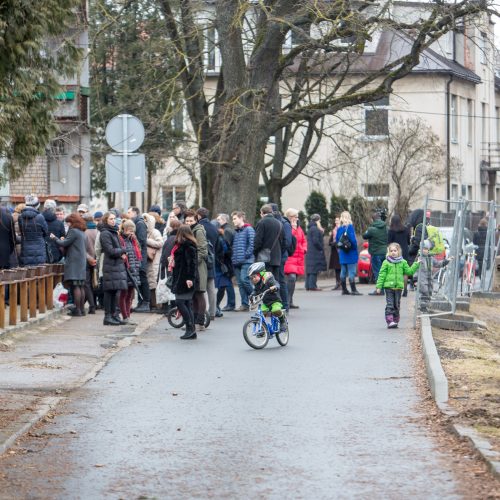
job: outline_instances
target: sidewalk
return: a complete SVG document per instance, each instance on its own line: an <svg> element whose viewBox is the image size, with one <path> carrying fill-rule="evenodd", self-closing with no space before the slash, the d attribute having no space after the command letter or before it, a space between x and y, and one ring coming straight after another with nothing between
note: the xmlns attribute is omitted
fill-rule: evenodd
<svg viewBox="0 0 500 500"><path fill-rule="evenodd" d="M134 319L140 324L136 326L103 326L103 311L98 311L96 315L89 315L79 318L72 318L64 314L55 314L45 321L28 324L23 328L5 332L0 337L0 454L4 453L18 437L28 430L33 424L42 418L50 418L50 412L70 391L81 386L96 375L113 355L131 343L134 337L138 336L164 317L158 314L135 314Z"/></svg>

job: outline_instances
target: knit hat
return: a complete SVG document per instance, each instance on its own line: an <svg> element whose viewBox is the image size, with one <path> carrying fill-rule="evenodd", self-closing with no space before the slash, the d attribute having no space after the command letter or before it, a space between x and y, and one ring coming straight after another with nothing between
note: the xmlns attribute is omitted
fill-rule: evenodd
<svg viewBox="0 0 500 500"><path fill-rule="evenodd" d="M56 203L55 201L51 199L47 199L44 203L44 209L47 210L55 210L56 208Z"/></svg>
<svg viewBox="0 0 500 500"><path fill-rule="evenodd" d="M93 215L89 212L82 214L82 218L86 221L93 221L94 219Z"/></svg>
<svg viewBox="0 0 500 500"><path fill-rule="evenodd" d="M310 219L310 221L315 222L320 221L321 219L320 215L318 214L313 214Z"/></svg>
<svg viewBox="0 0 500 500"><path fill-rule="evenodd" d="M85 213L89 211L88 206L85 204L80 204L77 208L77 212L83 212Z"/></svg>
<svg viewBox="0 0 500 500"><path fill-rule="evenodd" d="M103 212L101 211L96 211L94 214L94 219L102 218L103 216Z"/></svg>
<svg viewBox="0 0 500 500"><path fill-rule="evenodd" d="M30 194L32 195L26 195L25 198L25 202L26 206L30 206L36 208L38 208L40 204L38 197L36 195Z"/></svg>
<svg viewBox="0 0 500 500"><path fill-rule="evenodd" d="M426 249L430 250L433 246L432 242L428 239L425 239L423 243L423 248Z"/></svg>
<svg viewBox="0 0 500 500"><path fill-rule="evenodd" d="M155 212L159 214L161 217L161 209L159 205L153 205L149 208L149 212Z"/></svg>

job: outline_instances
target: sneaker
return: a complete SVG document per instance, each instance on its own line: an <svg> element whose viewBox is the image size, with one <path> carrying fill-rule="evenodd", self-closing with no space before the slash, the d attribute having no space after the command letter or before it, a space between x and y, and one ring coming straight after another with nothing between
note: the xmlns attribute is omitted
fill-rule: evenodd
<svg viewBox="0 0 500 500"><path fill-rule="evenodd" d="M223 313L221 311L217 311L215 314L215 317L218 318L223 317Z"/></svg>
<svg viewBox="0 0 500 500"><path fill-rule="evenodd" d="M241 305L240 307L235 310L238 312L248 312L249 310L249 306L247 305Z"/></svg>
<svg viewBox="0 0 500 500"><path fill-rule="evenodd" d="M204 331L206 330L205 326L201 324L197 324L196 326L196 330L200 332Z"/></svg>
<svg viewBox="0 0 500 500"><path fill-rule="evenodd" d="M233 307L227 306L220 310L223 312L226 312L235 311L235 308Z"/></svg>
<svg viewBox="0 0 500 500"><path fill-rule="evenodd" d="M387 327L390 329L393 329L398 327L398 323L397 323L393 321L391 321L388 325Z"/></svg>
<svg viewBox="0 0 500 500"><path fill-rule="evenodd" d="M288 307L291 309L299 309L299 306L295 305L296 304L292 304Z"/></svg>

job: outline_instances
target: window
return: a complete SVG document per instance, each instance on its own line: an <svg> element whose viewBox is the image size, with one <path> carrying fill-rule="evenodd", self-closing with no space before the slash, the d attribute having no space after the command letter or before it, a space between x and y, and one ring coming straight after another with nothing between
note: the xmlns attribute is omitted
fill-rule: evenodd
<svg viewBox="0 0 500 500"><path fill-rule="evenodd" d="M68 143L63 139L56 139L51 142L47 152L48 155L52 157L64 156L68 154Z"/></svg>
<svg viewBox="0 0 500 500"><path fill-rule="evenodd" d="M473 102L471 99L467 99L467 144L468 146L472 146L473 140L473 129L474 117Z"/></svg>
<svg viewBox="0 0 500 500"><path fill-rule="evenodd" d="M385 137L388 136L389 132L388 117L389 95L376 101L370 103L366 103L364 107L365 117L365 136Z"/></svg>
<svg viewBox="0 0 500 500"><path fill-rule="evenodd" d="M500 143L500 109L499 107L495 107L495 113L496 133L496 142L499 143Z"/></svg>
<svg viewBox="0 0 500 500"><path fill-rule="evenodd" d="M486 112L487 108L485 103L482 103L481 106L481 147L482 149L487 148L487 129L486 116Z"/></svg>
<svg viewBox="0 0 500 500"><path fill-rule="evenodd" d="M487 38L485 33L481 33L479 39L479 60L481 64L486 64L487 62Z"/></svg>
<svg viewBox="0 0 500 500"><path fill-rule="evenodd" d="M451 142L458 143L458 101L457 96L452 94L451 97L451 107L450 111L451 125Z"/></svg>
<svg viewBox="0 0 500 500"><path fill-rule="evenodd" d="M171 119L171 126L174 132L175 132L181 135L184 130L184 126L183 107L179 106L174 112Z"/></svg>
<svg viewBox="0 0 500 500"><path fill-rule="evenodd" d="M205 47L205 66L208 71L213 71L217 69L220 64L218 64L218 55L219 57L217 46L217 33L215 27L209 25L206 30Z"/></svg>
<svg viewBox="0 0 500 500"><path fill-rule="evenodd" d="M364 184L364 193L365 197L370 198L384 198L389 197L390 190L389 188L389 184Z"/></svg>
<svg viewBox="0 0 500 500"><path fill-rule="evenodd" d="M451 187L451 199L454 200L458 200L458 185L456 184L452 184Z"/></svg>
<svg viewBox="0 0 500 500"><path fill-rule="evenodd" d="M186 200L186 186L163 186L162 191L163 208L165 211L169 211L172 209L173 203L179 200Z"/></svg>
<svg viewBox="0 0 500 500"><path fill-rule="evenodd" d="M467 198L468 200L472 200L473 198L473 194L472 187L473 186L469 185L467 187Z"/></svg>

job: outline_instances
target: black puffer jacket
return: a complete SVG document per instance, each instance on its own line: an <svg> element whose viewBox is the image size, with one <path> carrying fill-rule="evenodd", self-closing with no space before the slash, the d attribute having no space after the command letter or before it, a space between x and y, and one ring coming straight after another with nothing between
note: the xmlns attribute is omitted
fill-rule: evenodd
<svg viewBox="0 0 500 500"><path fill-rule="evenodd" d="M55 211L49 209L43 211L42 214L48 226L48 230L49 236L52 232L58 239L60 239L65 236L65 230L64 223L60 220L58 220ZM54 257L54 262L58 262L62 259L62 254L60 250L60 246L54 241L49 238L46 240L50 243L53 259Z"/></svg>
<svg viewBox="0 0 500 500"><path fill-rule="evenodd" d="M118 235L118 230L116 226L103 225L100 234L100 242L104 256L103 263L103 290L123 290L128 288L127 283L127 274L124 260L120 257L127 251L121 246Z"/></svg>
<svg viewBox="0 0 500 500"><path fill-rule="evenodd" d="M173 277L172 292L177 295L187 293L195 290L199 282L198 273L197 246L189 240L183 242L174 254L174 259L175 263L172 274ZM186 280L191 280L194 285L192 288L188 288L186 284Z"/></svg>
<svg viewBox="0 0 500 500"><path fill-rule="evenodd" d="M15 235L13 218L9 212L4 207L0 207L0 268L6 268L10 267L10 257L14 249Z"/></svg>
<svg viewBox="0 0 500 500"><path fill-rule="evenodd" d="M38 265L46 263L46 255L45 238L49 235L47 224L44 217L39 211L32 207L28 206L23 209L18 220L19 228L21 235L21 248L20 261L22 265Z"/></svg>

